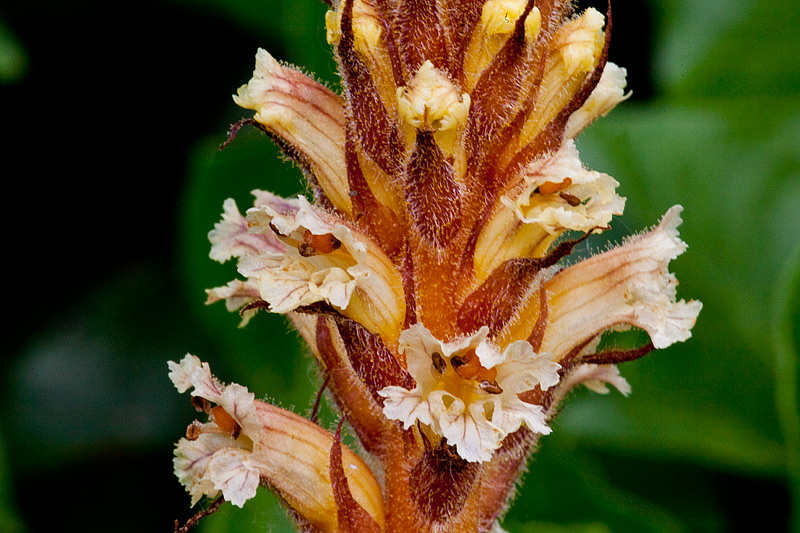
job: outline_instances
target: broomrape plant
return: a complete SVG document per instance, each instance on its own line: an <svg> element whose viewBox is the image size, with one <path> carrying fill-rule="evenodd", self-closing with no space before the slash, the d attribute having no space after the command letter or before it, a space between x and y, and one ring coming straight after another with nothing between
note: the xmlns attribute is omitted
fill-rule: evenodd
<svg viewBox="0 0 800 533"><path fill-rule="evenodd" d="M259 49L252 81L239 89L235 103L256 113L233 127L250 124L263 130L302 168L314 197L283 198L254 190L254 204L243 215L232 199L225 202L222 219L210 233L212 259L223 262L236 257L241 278L208 291L209 303L222 300L248 322L259 309L285 314L308 344L336 408L361 445L358 455L341 443L341 427L333 434L311 421L257 399L243 386L218 382L206 363L191 355L170 364L170 377L180 392L190 391L196 408L210 415L208 423L194 422L175 448L175 473L195 503L208 496L241 506L266 484L281 496L300 530L330 532L501 531L498 522L530 454L549 426L567 392L580 384L603 393L609 383L625 395L630 389L614 365L688 339L702 304L676 299L676 281L667 264L687 248L678 235L681 206L671 207L656 227L604 252L564 267L562 260L590 234L602 232L625 207L613 177L583 168L573 139L584 127L625 99L625 70L607 61L612 17L590 8L577 15L565 0L340 0L326 15L327 36L337 59L345 93L340 96ZM600 350L603 332L631 327L646 331L651 342L634 350Z"/></svg>

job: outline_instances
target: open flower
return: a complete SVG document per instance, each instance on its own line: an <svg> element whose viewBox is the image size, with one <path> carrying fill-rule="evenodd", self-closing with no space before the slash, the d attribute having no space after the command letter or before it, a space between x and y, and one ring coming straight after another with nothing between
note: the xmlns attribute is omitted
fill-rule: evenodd
<svg viewBox="0 0 800 533"><path fill-rule="evenodd" d="M240 283L209 290L210 302L226 299L229 308L237 308L258 299L265 301L273 312L284 313L318 302L327 302L345 315L357 318L370 329L390 337L396 337L404 316L404 303L400 277L385 254L367 238L325 212L315 208L304 198L284 199L263 191L254 191L256 205L247 211L247 217L240 215L233 200L226 201L223 219L209 235L212 245L212 258L223 261L235 256L239 257L239 272L248 279L246 287Z"/></svg>
<svg viewBox="0 0 800 533"><path fill-rule="evenodd" d="M256 113L233 126L230 141L244 124L266 132L306 174L310 196L284 199L260 190L245 215L228 199L221 220L210 233L212 259L222 262L236 257L241 278L208 291L208 302L225 301L229 310L240 310L246 323L260 308L287 315L310 349L341 423L335 434L292 413L255 400L242 386L222 386L195 357L171 364L173 381L181 392L191 388L212 421L193 424L176 449L176 473L193 498L219 495L240 506L264 483L276 489L305 530L356 532L494 532L527 460L571 389L579 385L607 393L609 384L625 395L631 391L616 365L689 338L702 304L679 299L669 263L687 249L678 234L681 207L670 208L656 227L600 254L570 263L568 258L577 244L608 228L626 207L615 178L582 165L575 141L581 130L625 99L625 70L607 61L612 20L591 7L577 15L568 0L416 0L334 0L324 22L341 73L341 96L259 49L252 80L240 88L233 100ZM644 346L627 350L601 348L605 333L635 326L651 337ZM370 461L362 462L339 440L344 420Z"/></svg>
<svg viewBox="0 0 800 533"><path fill-rule="evenodd" d="M486 339L489 331L486 326L473 335L445 343L438 340L423 325L417 324L400 334L400 350L405 352L409 372L417 384L411 391L394 385L383 389L378 393L385 398L384 412L388 418L402 421L406 430L418 421L430 427L434 433L445 437L448 443L456 447L459 455L468 461L489 461L505 437L518 429L523 423L534 432L542 434L551 433L541 406L527 403L519 399L518 394L538 388L546 390L559 382L559 365L547 354L536 355L527 341L515 341L502 352Z"/></svg>
<svg viewBox="0 0 800 533"><path fill-rule="evenodd" d="M208 423L196 422L189 426L186 437L179 441L175 450L174 466L175 474L192 496L192 504L197 503L204 495L214 499L220 492L226 500L240 507L255 495L262 482L269 483L312 526L327 532L340 532L336 510L342 503L335 493L334 484L338 473L331 474L331 456L341 464L341 475L346 481L351 505L367 513L377 526L384 522L382 498L379 485L368 468L359 457L347 449L335 453L331 451L333 446L341 446L331 435L311 422L289 412L254 399L254 395L238 384L223 385L210 373L209 365L193 355L187 355L179 363L169 362L170 377L180 393L192 389L193 404L201 411L206 411L211 419Z"/></svg>
<svg viewBox="0 0 800 533"><path fill-rule="evenodd" d="M688 339L702 306L698 301L676 300L677 279L668 271L668 263L686 250L686 245L678 236L677 226L681 223L681 206L674 206L664 216L659 224L649 232L628 239L623 245L585 260L561 271L545 283L549 295L548 324L541 346L555 354L557 360L567 356L575 347L610 328L620 326L634 326L645 330L649 335L655 348L662 348Z"/></svg>

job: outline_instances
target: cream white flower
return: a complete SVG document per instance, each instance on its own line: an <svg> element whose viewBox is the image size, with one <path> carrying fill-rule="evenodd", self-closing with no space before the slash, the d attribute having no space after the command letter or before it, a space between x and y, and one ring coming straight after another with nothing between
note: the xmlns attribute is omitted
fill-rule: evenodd
<svg viewBox="0 0 800 533"><path fill-rule="evenodd" d="M614 216L622 214L626 200L615 192L619 183L607 174L586 169L581 162L573 140L568 140L555 152L535 160L524 168L519 183L501 198L478 239L475 255L475 269L481 280L506 260L519 257L543 257L551 245L560 235L567 231L587 232L608 226Z"/></svg>
<svg viewBox="0 0 800 533"><path fill-rule="evenodd" d="M534 162L523 174L525 189L513 200L504 196L503 203L513 210L519 220L525 224L534 224L551 233L561 232L568 230L586 232L592 229L607 226L614 215L621 215L624 209L625 199L616 194L615 190L620 184L607 174L585 169L579 158L574 142L570 139L557 152L550 157Z"/></svg>
<svg viewBox="0 0 800 533"><path fill-rule="evenodd" d="M278 240L274 235L266 233L260 234L253 234L248 231L248 222L240 213L235 201L229 197L223 204L223 211L222 220L216 224L213 230L209 234L209 239L212 243L210 257L215 261L224 262L233 257L240 257L247 254L258 254L264 251L272 251L278 253L286 249L285 245Z"/></svg>
<svg viewBox="0 0 800 533"><path fill-rule="evenodd" d="M553 353L558 361L578 343L595 336L610 328L618 326L635 326L647 331L655 348L660 349L689 338L702 304L698 301L677 301L676 294L677 279L668 271L668 263L686 250L686 245L678 236L681 206L673 206L664 216L658 226L648 232L631 238L618 247L589 258L561 271L546 282L545 287L550 296L548 324L541 347ZM584 339L576 339L573 332L583 332Z"/></svg>
<svg viewBox="0 0 800 533"><path fill-rule="evenodd" d="M208 412L212 420L204 424L196 422L190 426L186 437L178 441L173 462L175 474L190 494L194 506L204 495L215 499L221 492L225 500L241 507L254 496L262 480L274 487L285 501L319 530L328 533L340 531L329 472L331 446L335 443L332 435L317 425L290 412L256 400L246 388L237 384L224 385L212 375L208 365L193 355L187 355L179 363L169 362L170 378L180 393L193 388L192 397L203 399L194 404ZM353 499L379 524L384 524L383 505L380 487L367 466L348 447L342 447L342 465Z"/></svg>
<svg viewBox="0 0 800 533"><path fill-rule="evenodd" d="M400 350L405 353L409 372L417 384L412 390L391 385L378 392L384 399L384 414L391 419L402 421L406 430L417 422L427 425L437 434L443 436L462 458L472 462L491 460L492 454L501 444L503 438L517 430L524 423L533 431L542 434L550 433L542 407L519 400L518 394L534 389L537 385L544 391L558 383L560 366L552 361L549 354L536 354L527 341L514 341L502 352L487 338L489 331L485 326L474 334L449 342L443 342L435 338L429 330L420 324L415 324L400 334Z"/></svg>
<svg viewBox="0 0 800 533"><path fill-rule="evenodd" d="M370 330L390 338L398 334L404 317L405 305L400 276L387 256L367 238L311 204L303 197L285 199L264 191L254 191L255 198L254 207L248 210L246 217L240 215L233 200L226 201L223 219L209 235L212 245L211 257L221 262L235 256L239 258L238 271L248 280L209 290L209 302L225 299L229 310L259 298L267 302L273 312L284 313L318 302L327 302L347 316L356 317ZM258 296L252 299L254 289Z"/></svg>
<svg viewBox="0 0 800 533"><path fill-rule="evenodd" d="M259 442L263 426L257 417L254 396L246 388L236 384L225 386L212 376L208 365L195 356L189 354L179 363L169 361L170 377L179 392L184 392L193 387L192 396L201 398L218 406L216 411L209 409L215 421L199 426L199 434L190 439L180 439L175 451L174 466L175 474L191 495L193 506L204 494L214 498L221 491L226 500L240 507L249 499L254 497L260 480L258 462L251 454L254 442Z"/></svg>
<svg viewBox="0 0 800 533"><path fill-rule="evenodd" d="M565 138L572 139L594 120L609 113L615 106L628 98L631 93L625 93L627 70L609 61L605 67L599 82L586 101L577 111L570 116L565 129Z"/></svg>
<svg viewBox="0 0 800 533"><path fill-rule="evenodd" d="M243 108L256 110L254 119L268 130L293 146L294 151L302 156L304 163L313 174L316 182L335 206L349 214L352 208L350 199L347 195L348 188L345 158L342 149L345 137L343 100L330 90L296 70L282 65L264 50L259 49L256 56L256 67L249 83L239 88L233 100Z"/></svg>
<svg viewBox="0 0 800 533"><path fill-rule="evenodd" d="M419 68L407 86L397 88L398 114L414 128L426 131L444 130L451 129L465 122L470 103L470 99L468 93L461 93L443 73L436 69L430 60L426 60Z"/></svg>
<svg viewBox="0 0 800 533"><path fill-rule="evenodd" d="M365 282L370 273L357 260L354 255L366 253L367 246L355 238L352 231L344 225L331 223L312 207L304 197L287 200L259 191L260 205L247 211L249 232L283 236L288 243L282 253L265 252L258 255L245 255L239 263L239 272L246 277L257 279L262 298L269 303L274 312L285 313L302 306L321 301L327 301L336 308L345 309L359 281ZM329 238L330 248L322 252L308 242L315 236ZM280 210L284 206L289 205L289 210Z"/></svg>

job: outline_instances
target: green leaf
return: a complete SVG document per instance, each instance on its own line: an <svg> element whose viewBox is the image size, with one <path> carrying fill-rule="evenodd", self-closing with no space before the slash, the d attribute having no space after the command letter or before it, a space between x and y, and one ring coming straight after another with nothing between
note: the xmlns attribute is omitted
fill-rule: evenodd
<svg viewBox="0 0 800 533"><path fill-rule="evenodd" d="M798 355L800 324L800 247L795 250L794 259L780 275L773 298L773 349L776 356L776 407L786 443L788 470L793 489L793 502L795 510L800 510L800 387L800 359ZM794 530L800 530L800 513L796 512L794 518Z"/></svg>
<svg viewBox="0 0 800 533"><path fill-rule="evenodd" d="M647 463L627 455L610 456L588 446L582 438L572 436L561 427L560 418L556 421L554 433L540 439L541 445L524 476L524 486L503 522L505 528L513 532L528 530L543 521L553 527L558 523L567 527L566 531L631 531L648 532L715 531L724 521L720 508L710 502L700 509L695 503L700 499L705 499L712 485L711 473L693 468L683 467L670 463Z"/></svg>
<svg viewBox="0 0 800 533"><path fill-rule="evenodd" d="M758 95L772 100L776 95L797 94L800 89L800 64L797 60L797 51L800 47L800 15L793 0L704 2L685 1L661 3L672 6L673 19L657 57L656 70L669 95L685 98L723 98Z"/></svg>
<svg viewBox="0 0 800 533"><path fill-rule="evenodd" d="M774 359L771 322L774 318L769 301L782 268L791 259L788 254L800 244L800 128L800 114L783 118L782 125L770 137L757 141L736 135L753 117L732 115L706 107L629 107L600 122L579 144L591 167L612 173L622 184L622 192L629 199L621 224L634 229L653 223L673 202L685 205L682 235L690 250L672 265L681 283L680 295L703 300L704 307L690 341L653 355L635 364L622 367L632 383L635 394L618 404L628 425L617 436L629 446L675 452L702 461L720 462L730 468L757 469L778 473L784 469L785 445L774 404Z"/></svg>

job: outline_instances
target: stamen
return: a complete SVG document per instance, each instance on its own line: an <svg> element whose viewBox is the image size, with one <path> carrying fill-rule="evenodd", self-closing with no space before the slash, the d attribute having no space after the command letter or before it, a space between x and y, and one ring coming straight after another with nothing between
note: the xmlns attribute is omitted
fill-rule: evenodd
<svg viewBox="0 0 800 533"><path fill-rule="evenodd" d="M541 194L553 194L564 190L572 185L572 178L567 177L562 181L557 183L550 181L546 181L539 186L534 192L537 192Z"/></svg>
<svg viewBox="0 0 800 533"><path fill-rule="evenodd" d="M312 251L311 255L317 253L328 254L340 248L342 244L341 241L331 234L330 233L321 235L312 234L310 230L306 230L303 237L304 243L300 245L301 249L304 244ZM301 256L303 253L301 250Z"/></svg>
<svg viewBox="0 0 800 533"><path fill-rule="evenodd" d="M195 408L197 412L203 412L207 414L211 414L211 405L209 401L204 398L197 396L193 396L191 399L191 403Z"/></svg>
<svg viewBox="0 0 800 533"><path fill-rule="evenodd" d="M450 360L450 362L453 367L456 371L462 366L467 364L467 360L464 358L460 356L453 356Z"/></svg>
<svg viewBox="0 0 800 533"><path fill-rule="evenodd" d="M559 192L559 197L566 201L570 206L575 207L581 204L581 199L576 196L563 192Z"/></svg>
<svg viewBox="0 0 800 533"><path fill-rule="evenodd" d="M316 249L308 244L304 242L299 244L298 248L299 254L303 257L310 257L316 254Z"/></svg>
<svg viewBox="0 0 800 533"><path fill-rule="evenodd" d="M238 423L225 409L220 406L215 406L211 411L211 415L215 423L226 433L230 434L234 439L238 437L241 431L241 427Z"/></svg>
<svg viewBox="0 0 800 533"><path fill-rule="evenodd" d="M486 392L492 394L502 394L503 390L496 381L483 380L479 384L480 388Z"/></svg>
<svg viewBox="0 0 800 533"><path fill-rule="evenodd" d="M447 366L447 363L439 352L433 352L431 356L434 368L440 373L438 374L444 374Z"/></svg>
<svg viewBox="0 0 800 533"><path fill-rule="evenodd" d="M204 424L196 420L187 427L185 438L191 441L197 440L202 434L230 434L230 432L211 423Z"/></svg>
<svg viewBox="0 0 800 533"><path fill-rule="evenodd" d="M191 441L197 440L203 431L202 430L202 425L199 421L195 420L187 427L185 438Z"/></svg>
<svg viewBox="0 0 800 533"><path fill-rule="evenodd" d="M450 361L457 374L463 379L468 380L475 378L479 373L482 368L479 360L476 354L472 351L462 355L457 355L451 358Z"/></svg>

